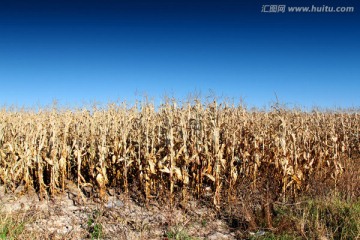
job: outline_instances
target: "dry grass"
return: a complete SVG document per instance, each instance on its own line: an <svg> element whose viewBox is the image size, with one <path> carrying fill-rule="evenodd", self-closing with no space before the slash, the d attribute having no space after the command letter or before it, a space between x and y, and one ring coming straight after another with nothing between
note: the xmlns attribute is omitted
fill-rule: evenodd
<svg viewBox="0 0 360 240"><path fill-rule="evenodd" d="M268 229L274 229L273 203L295 203L304 196L336 194L349 201L357 200L360 194L359 185L360 116L358 111L318 111L306 112L275 107L270 111L251 111L245 108L214 102L204 104L198 101L177 106L176 101L168 101L157 109L150 102L131 106L110 104L107 108L87 110L45 109L39 111L11 110L4 109L0 111L0 183L6 186L7 191L13 191L21 184L35 189L41 199L66 190L68 181L74 183L79 192L79 199L91 192L103 200L107 198L106 188L112 187L145 203L169 200L170 204L185 203L190 198L197 198L224 212L242 215L248 229L258 229L262 224L257 218L261 214Z"/></svg>

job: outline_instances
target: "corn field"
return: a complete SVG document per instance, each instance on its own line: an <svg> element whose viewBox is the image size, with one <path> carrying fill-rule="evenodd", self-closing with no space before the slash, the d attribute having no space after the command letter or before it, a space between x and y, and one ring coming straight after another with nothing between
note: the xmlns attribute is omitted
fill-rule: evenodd
<svg viewBox="0 0 360 240"><path fill-rule="evenodd" d="M352 163L359 160L360 140L360 117L357 111L305 111L274 108L268 111L253 110L214 101L206 104L199 101L177 105L176 101L171 100L156 108L152 103L142 103L131 106L124 104L110 104L104 108L71 110L52 108L35 111L2 109L0 113L0 184L5 185L8 191L14 191L18 186L33 187L42 199L63 191L69 181L75 183L81 192L85 188L91 188L102 198L106 198L108 188L115 188L126 194L137 191L145 202L155 199L167 199L172 203L177 200L186 201L189 197L206 198L217 208L243 198L242 189L254 193L271 193L272 199L278 201L287 201L308 193L313 189L314 180L324 183L335 191L338 187L338 181ZM358 186L348 186L348 193L356 193Z"/></svg>

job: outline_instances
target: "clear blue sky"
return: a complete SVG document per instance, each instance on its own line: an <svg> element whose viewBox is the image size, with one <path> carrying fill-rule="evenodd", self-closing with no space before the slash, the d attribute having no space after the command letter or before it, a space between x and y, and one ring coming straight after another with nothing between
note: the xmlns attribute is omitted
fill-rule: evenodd
<svg viewBox="0 0 360 240"><path fill-rule="evenodd" d="M118 99L131 101L145 93L158 99L165 93L180 98L185 98L189 92L200 91L205 96L211 90L220 95L236 99L243 98L248 105L262 107L275 100L275 92L281 102L291 105L330 107L360 107L360 12L359 1L331 0L326 1L288 0L279 1L275 0L223 1L117 1L113 0L101 1L65 1L61 0L45 1L0 1L0 81L1 87L0 104L33 106L37 104L49 104L55 98L62 104L80 104L94 100L102 102L114 101ZM283 4L289 6L327 5L332 6L355 6L355 13L260 13L263 4Z"/></svg>

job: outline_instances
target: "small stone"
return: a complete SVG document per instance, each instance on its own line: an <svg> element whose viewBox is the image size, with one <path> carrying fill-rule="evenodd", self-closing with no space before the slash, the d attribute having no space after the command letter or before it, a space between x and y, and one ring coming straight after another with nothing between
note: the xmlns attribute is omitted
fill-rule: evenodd
<svg viewBox="0 0 360 240"><path fill-rule="evenodd" d="M110 208L119 208L124 206L124 203L120 200L113 197L109 199L105 205L105 207Z"/></svg>
<svg viewBox="0 0 360 240"><path fill-rule="evenodd" d="M234 239L233 237L219 232L215 232L217 233L214 233L210 235L209 235L207 239L212 240L227 240Z"/></svg>

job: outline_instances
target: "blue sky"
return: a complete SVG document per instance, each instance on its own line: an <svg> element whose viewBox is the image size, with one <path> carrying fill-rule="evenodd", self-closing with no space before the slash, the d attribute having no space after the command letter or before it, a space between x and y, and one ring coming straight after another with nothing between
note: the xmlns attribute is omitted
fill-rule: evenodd
<svg viewBox="0 0 360 240"><path fill-rule="evenodd" d="M261 0L250 0L246 2L225 0L216 2L206 1L91 1L20 1L0 1L0 81L1 87L0 104L24 106L47 105L54 99L65 105L78 105L95 100L101 102L121 100L132 101L146 94L158 101L165 94L182 99L194 91L208 95L210 90L219 95L237 100L241 98L250 106L264 107L275 101L275 93L280 101L291 106L318 107L360 107L360 30L359 1L331 0L327 1ZM355 13L260 13L263 4L281 4L289 6L355 6Z"/></svg>

